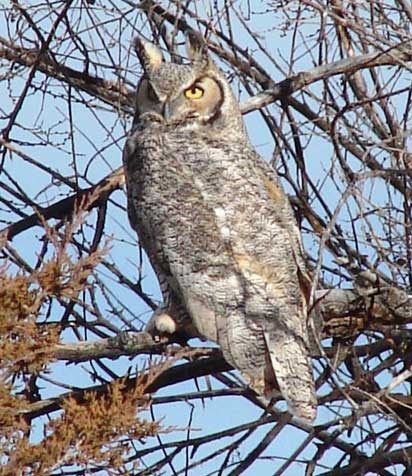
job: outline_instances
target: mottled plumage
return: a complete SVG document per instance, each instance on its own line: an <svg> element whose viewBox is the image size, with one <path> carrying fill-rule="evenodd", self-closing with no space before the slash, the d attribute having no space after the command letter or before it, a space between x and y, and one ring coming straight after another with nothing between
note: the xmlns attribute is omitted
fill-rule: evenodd
<svg viewBox="0 0 412 476"><path fill-rule="evenodd" d="M136 40L136 50L145 72L138 88L134 126L125 144L124 159L128 196L129 217L148 255L160 281L164 303L149 326L152 332L187 332L190 337L197 333L219 344L227 361L239 370L250 386L259 393L270 396L277 383L293 414L311 421L316 416L316 400L308 348L306 299L302 284L305 272L300 235L288 200L273 169L256 154L247 136L238 104L223 74L209 57L206 50L195 35L191 35L189 43L190 66L163 62L160 50L150 43Z"/></svg>

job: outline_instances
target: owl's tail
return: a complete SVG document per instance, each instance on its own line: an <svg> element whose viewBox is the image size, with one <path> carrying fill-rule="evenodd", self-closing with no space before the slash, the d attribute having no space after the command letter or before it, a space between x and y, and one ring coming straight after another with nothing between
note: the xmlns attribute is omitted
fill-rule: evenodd
<svg viewBox="0 0 412 476"><path fill-rule="evenodd" d="M315 419L317 410L317 401L310 359L307 347L303 339L280 329L272 331L264 331L264 337L268 354L268 364L271 365L272 369L266 369L266 375L274 374L269 371L273 369L280 391L287 403L291 413L296 416L309 422L311 422ZM273 389L274 378L266 382L266 397L270 397L271 389Z"/></svg>

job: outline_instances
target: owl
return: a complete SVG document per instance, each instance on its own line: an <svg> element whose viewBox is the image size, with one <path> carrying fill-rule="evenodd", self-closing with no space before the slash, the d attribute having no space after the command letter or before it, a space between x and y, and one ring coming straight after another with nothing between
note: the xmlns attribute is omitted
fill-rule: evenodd
<svg viewBox="0 0 412 476"><path fill-rule="evenodd" d="M300 234L290 204L274 170L255 152L246 132L238 103L224 74L209 56L206 46L198 34L191 32L187 35L188 65L165 62L159 47L140 39L135 39L135 47L144 72L137 89L135 119L125 144L123 156L127 189L129 219L158 276L164 303L155 313L149 328L155 334L167 333L191 337L196 335L218 343L225 358L257 393L269 398L281 393L291 413L308 421L313 421L316 415L316 397L308 345L307 312L307 281Z"/></svg>

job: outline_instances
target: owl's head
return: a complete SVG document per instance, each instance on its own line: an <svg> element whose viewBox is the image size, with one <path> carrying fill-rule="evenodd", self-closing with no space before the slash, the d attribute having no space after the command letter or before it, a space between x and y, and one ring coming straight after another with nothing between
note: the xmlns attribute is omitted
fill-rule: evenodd
<svg viewBox="0 0 412 476"><path fill-rule="evenodd" d="M136 117L137 121L145 116L154 118L158 121L190 128L209 126L220 130L229 127L233 130L243 130L243 123L238 103L223 73L217 66L210 57L203 39L193 32L187 35L187 52L191 64L180 64L169 62L165 62L161 50L153 44L137 38L135 40L135 48L144 72L137 89L136 104Z"/></svg>

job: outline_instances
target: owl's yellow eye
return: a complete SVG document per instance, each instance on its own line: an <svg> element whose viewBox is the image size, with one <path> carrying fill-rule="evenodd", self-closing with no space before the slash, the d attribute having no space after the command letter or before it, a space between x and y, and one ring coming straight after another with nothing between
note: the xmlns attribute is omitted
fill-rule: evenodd
<svg viewBox="0 0 412 476"><path fill-rule="evenodd" d="M204 90L201 87L197 86L192 86L184 91L184 94L186 98L195 100L198 99L202 98L204 94Z"/></svg>

